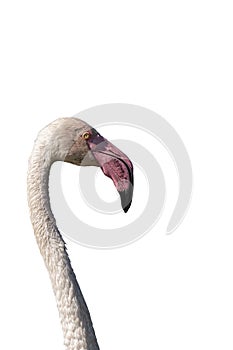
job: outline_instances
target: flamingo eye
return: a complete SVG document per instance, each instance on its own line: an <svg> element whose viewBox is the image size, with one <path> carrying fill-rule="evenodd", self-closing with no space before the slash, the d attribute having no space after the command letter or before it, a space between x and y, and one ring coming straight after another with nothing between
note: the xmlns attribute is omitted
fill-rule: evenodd
<svg viewBox="0 0 233 350"><path fill-rule="evenodd" d="M85 140L88 140L90 137L90 133L88 132L84 132L82 136Z"/></svg>

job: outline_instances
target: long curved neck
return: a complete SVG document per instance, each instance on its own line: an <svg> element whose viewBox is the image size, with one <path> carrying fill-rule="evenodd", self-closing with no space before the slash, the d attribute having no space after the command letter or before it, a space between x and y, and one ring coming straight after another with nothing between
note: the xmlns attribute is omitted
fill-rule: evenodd
<svg viewBox="0 0 233 350"><path fill-rule="evenodd" d="M39 248L49 273L53 289L56 299L64 335L64 341L67 350L99 350L99 349L89 312L72 268L70 262L63 239L57 228L54 216L51 211L48 189L48 183L50 168L54 160L49 152L45 151L46 145L36 143L29 162L28 179L27 183L28 189L28 199L32 223Z"/></svg>

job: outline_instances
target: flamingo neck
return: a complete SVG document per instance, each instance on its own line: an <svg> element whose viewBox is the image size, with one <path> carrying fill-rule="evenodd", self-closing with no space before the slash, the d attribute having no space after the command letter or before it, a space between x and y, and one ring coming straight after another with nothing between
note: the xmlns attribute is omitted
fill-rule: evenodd
<svg viewBox="0 0 233 350"><path fill-rule="evenodd" d="M46 145L36 142L29 162L28 179L27 183L28 191L28 200L33 228L38 245L46 266L48 270L56 300L62 326L65 346L67 350L99 350L99 349L89 312L74 273L66 250L65 243L56 225L56 222L51 210L48 188L49 173L51 166L54 161L50 152L46 151Z"/></svg>

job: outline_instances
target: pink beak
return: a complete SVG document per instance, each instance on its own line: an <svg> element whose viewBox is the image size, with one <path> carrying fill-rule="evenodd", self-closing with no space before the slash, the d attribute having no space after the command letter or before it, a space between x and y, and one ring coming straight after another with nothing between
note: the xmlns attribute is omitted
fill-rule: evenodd
<svg viewBox="0 0 233 350"><path fill-rule="evenodd" d="M130 207L132 201L133 191L133 166L131 162L128 157L115 146L99 134L97 132L95 129L92 129L92 135L87 141L88 146L96 160L100 166L102 170L105 175L111 178L116 188L120 195L122 208L126 213Z"/></svg>

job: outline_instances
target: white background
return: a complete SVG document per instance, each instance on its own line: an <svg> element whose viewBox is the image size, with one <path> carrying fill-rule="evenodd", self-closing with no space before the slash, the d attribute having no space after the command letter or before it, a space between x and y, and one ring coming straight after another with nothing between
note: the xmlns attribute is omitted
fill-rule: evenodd
<svg viewBox="0 0 233 350"><path fill-rule="evenodd" d="M63 341L57 311L48 276L34 239L28 213L26 198L26 182L27 160L37 133L42 127L58 117L71 116L84 109L99 104L117 102L137 104L154 110L172 124L182 138L191 157L194 176L193 198L188 214L180 227L170 236L164 235L170 212L165 210L164 215L154 229L142 239L125 248L107 251L88 249L67 241L70 257L90 310L101 350L156 349L162 350L179 349L232 349L233 306L232 201L232 154L233 144L231 119L233 110L232 97L233 68L232 35L233 29L231 1L59 1L23 1L3 1L0 6L1 64L0 88L1 104L1 231L0 348L7 349L63 349ZM174 176L174 187L178 181Z"/></svg>

